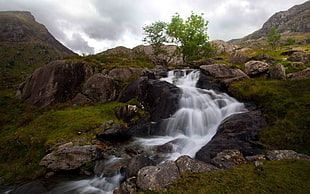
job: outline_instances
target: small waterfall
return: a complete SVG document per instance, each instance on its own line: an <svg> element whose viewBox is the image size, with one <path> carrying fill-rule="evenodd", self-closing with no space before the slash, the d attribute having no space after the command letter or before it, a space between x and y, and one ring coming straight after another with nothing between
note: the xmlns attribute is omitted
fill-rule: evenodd
<svg viewBox="0 0 310 194"><path fill-rule="evenodd" d="M187 155L194 157L197 151L203 146L208 143L215 134L218 127L224 119L233 114L246 111L243 104L238 102L238 101L224 93L217 93L211 90L195 88L201 72L197 70L178 70L176 71L170 71L167 78L162 78L161 80L174 84L182 90L182 95L179 102L179 109L169 118L162 122L161 127L166 132L166 136L162 137L146 138L148 139L141 138L136 141L146 146L154 146L169 143L173 145L173 150L171 154L168 154L168 159L174 160L183 155Z"/></svg>
<svg viewBox="0 0 310 194"><path fill-rule="evenodd" d="M152 150L152 146L158 146L170 143L173 147L172 152L168 154L163 160L167 159L174 160L183 155L187 155L194 157L196 153L200 148L208 143L215 134L218 127L223 120L230 115L246 111L243 104L237 101L224 93L217 93L211 90L208 90L196 88L196 84L199 79L200 73L198 70L179 70L175 71L170 71L167 78L162 78L161 80L174 84L182 90L182 95L180 99L179 106L180 106L176 113L161 123L161 129L167 132L165 136L161 136L146 138L137 138L134 142ZM54 189L51 193L64 194L74 193L79 194L100 194L113 193L113 190L118 188L123 176L119 173L112 177L104 177L102 176L91 179L87 179L76 181L65 182ZM106 161L110 163L114 161Z"/></svg>

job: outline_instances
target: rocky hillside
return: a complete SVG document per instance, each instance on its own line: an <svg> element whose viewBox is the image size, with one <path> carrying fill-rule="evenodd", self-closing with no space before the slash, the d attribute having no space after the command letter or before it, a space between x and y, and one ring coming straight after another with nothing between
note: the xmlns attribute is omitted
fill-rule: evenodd
<svg viewBox="0 0 310 194"><path fill-rule="evenodd" d="M6 12L0 12L0 55L1 59L0 68L0 87L11 87L21 82L22 78L28 73L48 62L61 58L67 55L73 55L74 53L59 42L49 33L45 26L36 22L35 19L30 12L16 11L10 11Z"/></svg>
<svg viewBox="0 0 310 194"><path fill-rule="evenodd" d="M237 43L241 41L243 41L255 39L259 39L266 36L271 28L274 27L278 30L278 32L283 34L298 33L309 33L310 31L310 1L308 1L300 5L297 5L293 7L286 11L283 11L276 13L271 17L263 24L262 28L247 36L243 38L238 40L233 40L229 42L233 43L231 42Z"/></svg>

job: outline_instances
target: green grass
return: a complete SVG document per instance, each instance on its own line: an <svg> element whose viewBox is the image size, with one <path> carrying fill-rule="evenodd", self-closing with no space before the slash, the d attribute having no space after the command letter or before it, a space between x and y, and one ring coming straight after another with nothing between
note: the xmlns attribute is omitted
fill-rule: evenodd
<svg viewBox="0 0 310 194"><path fill-rule="evenodd" d="M253 164L239 165L230 170L199 173L191 173L187 174L170 186L166 192L160 192L163 193L213 193L235 193L233 194L253 193L309 193L310 189L310 181L309 177L310 171L310 161L294 160L285 160L283 161L275 161L263 162L265 163L262 168L256 168ZM145 193L159 193L149 191Z"/></svg>
<svg viewBox="0 0 310 194"><path fill-rule="evenodd" d="M114 110L116 106L123 105L122 103L114 102L83 107L77 106L72 107L68 105L64 104L57 105L44 108L32 107L26 105L15 99L10 94L10 92L2 92L0 106L1 106L0 119L1 126L0 135L0 176L7 183L14 183L25 180L30 180L36 178L44 173L44 169L38 165L39 162L46 153L47 149L53 149L56 145L78 139L84 139L83 144L91 144L93 139L94 135L101 131L101 124L109 120L113 120L117 123L123 123L114 117Z"/></svg>
<svg viewBox="0 0 310 194"><path fill-rule="evenodd" d="M260 140L272 149L292 149L299 152L310 154L310 80L292 81L262 80L251 79L235 83L232 84L229 89L230 93L238 99L242 101L255 101L262 110L264 115L267 119L268 123L267 125L260 134Z"/></svg>

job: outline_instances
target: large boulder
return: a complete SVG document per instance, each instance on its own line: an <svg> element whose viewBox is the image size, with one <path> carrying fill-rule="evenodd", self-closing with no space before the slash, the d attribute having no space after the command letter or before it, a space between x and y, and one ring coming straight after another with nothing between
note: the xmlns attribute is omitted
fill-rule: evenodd
<svg viewBox="0 0 310 194"><path fill-rule="evenodd" d="M76 146L70 147L68 146L52 152L43 157L39 164L40 165L45 167L50 170L54 171L69 170L73 170L77 169L81 167L87 163L96 159L97 157L96 150L96 146L91 145L87 145L85 146Z"/></svg>
<svg viewBox="0 0 310 194"><path fill-rule="evenodd" d="M270 76L272 79L285 80L286 80L286 74L284 66L282 64L278 64L274 66L269 69Z"/></svg>
<svg viewBox="0 0 310 194"><path fill-rule="evenodd" d="M100 139L110 141L124 141L128 140L131 136L131 135L129 132L128 128L120 124L115 124L107 128L104 128L102 133L96 135L97 138Z"/></svg>
<svg viewBox="0 0 310 194"><path fill-rule="evenodd" d="M145 70L141 68L137 68L130 67L126 68L115 68L111 70L108 74L108 76L112 78L122 80L120 81L125 81L130 78L134 76L142 76L144 74Z"/></svg>
<svg viewBox="0 0 310 194"><path fill-rule="evenodd" d="M83 87L83 93L89 98L96 102L104 103L106 102L113 101L116 97L116 89L115 87L114 80L99 73L92 76L87 80Z"/></svg>
<svg viewBox="0 0 310 194"><path fill-rule="evenodd" d="M139 155L133 158L129 161L127 166L125 170L125 176L128 178L134 176L136 176L139 170L144 167L147 166L151 166L155 165L155 162L148 157L144 155Z"/></svg>
<svg viewBox="0 0 310 194"><path fill-rule="evenodd" d="M304 70L292 73L290 77L292 80L299 80L310 79L310 68L308 68L304 69Z"/></svg>
<svg viewBox="0 0 310 194"><path fill-rule="evenodd" d="M262 116L260 111L252 111L249 112L232 115L223 121L219 127L216 134L207 145L203 146L196 154L196 159L200 160L207 163L210 163L212 158L213 158L219 153L225 150L238 150L245 156L256 155L262 153L265 149L265 147L261 145L258 138L258 134L266 124L265 120Z"/></svg>
<svg viewBox="0 0 310 194"><path fill-rule="evenodd" d="M302 63L306 64L310 62L310 54L306 53L308 52L300 51L295 51L297 52L293 52L288 59L289 61L296 62L304 62Z"/></svg>
<svg viewBox="0 0 310 194"><path fill-rule="evenodd" d="M211 163L215 165L217 167L223 169L228 169L232 167L237 164L243 164L247 162L239 150L224 150L216 155L211 161Z"/></svg>
<svg viewBox="0 0 310 194"><path fill-rule="evenodd" d="M239 69L234 69L229 67L225 64L213 64L211 65L204 65L200 66L200 69L206 74L216 78L225 78L242 77L248 77Z"/></svg>
<svg viewBox="0 0 310 194"><path fill-rule="evenodd" d="M84 80L91 76L92 70L89 66L82 62L76 62L60 60L58 61L54 61L36 70L32 74L19 88L17 92L17 97L31 105L40 106L45 106L56 103L65 102L72 99L76 94L80 92L80 87Z"/></svg>
<svg viewBox="0 0 310 194"><path fill-rule="evenodd" d="M242 65L248 61L249 59L250 58L246 55L240 52L233 52L230 56L228 60L229 63L237 64Z"/></svg>
<svg viewBox="0 0 310 194"><path fill-rule="evenodd" d="M182 174L190 172L209 172L213 171L218 170L218 168L210 164L205 163L198 160L193 159L190 157L186 155L182 155L184 156L180 156L175 162L178 168L179 168L180 174Z"/></svg>
<svg viewBox="0 0 310 194"><path fill-rule="evenodd" d="M145 190L163 190L170 184L174 181L180 178L180 174L177 165L172 161L167 161L157 166L148 166L144 167L138 171L137 178L137 185L140 189Z"/></svg>
<svg viewBox="0 0 310 194"><path fill-rule="evenodd" d="M245 73L250 76L254 76L262 73L267 72L268 68L269 68L269 64L265 62L261 61L258 61L252 60L246 63L245 64Z"/></svg>
<svg viewBox="0 0 310 194"><path fill-rule="evenodd" d="M150 117L151 121L158 121L170 117L178 108L178 104L179 98L181 94L181 90L174 85L164 81L156 80L150 80L143 78L139 78L132 81L129 85L124 88L119 97L119 101L124 102L128 101L133 98L135 98L143 105L144 109L150 113Z"/></svg>

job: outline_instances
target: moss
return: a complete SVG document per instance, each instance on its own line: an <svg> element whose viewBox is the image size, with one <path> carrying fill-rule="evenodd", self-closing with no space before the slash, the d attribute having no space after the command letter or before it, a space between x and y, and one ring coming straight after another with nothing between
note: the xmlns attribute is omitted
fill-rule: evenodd
<svg viewBox="0 0 310 194"><path fill-rule="evenodd" d="M179 180L169 186L167 191L162 193L307 193L310 188L310 178L309 180L310 165L310 161L294 160L286 160L282 161L274 161L264 162L265 164L260 168L256 168L254 165L250 164L236 166L231 170L197 173L190 173L185 175ZM149 191L148 193L158 193Z"/></svg>
<svg viewBox="0 0 310 194"><path fill-rule="evenodd" d="M283 149L290 149L309 154L310 152L310 135L309 131L310 121L310 80L293 81L259 80L252 79L234 83L229 88L230 93L241 101L255 101L263 111L264 116L267 118L268 123L265 129L261 132L260 137L261 141L272 148Z"/></svg>
<svg viewBox="0 0 310 194"><path fill-rule="evenodd" d="M84 144L91 144L95 134L101 131L100 125L109 120L113 120L117 123L121 123L114 115L114 108L124 104L116 102L112 102L104 104L99 104L92 106L80 107L78 106L72 107L68 105L57 105L45 108L30 107L20 102L12 97L9 92L3 92L1 98L1 113L0 150L0 176L4 179L6 183L15 183L20 181L32 179L36 178L44 173L44 169L38 165L39 162L46 153L47 150L52 148L57 144L71 141L75 139L85 139Z"/></svg>

